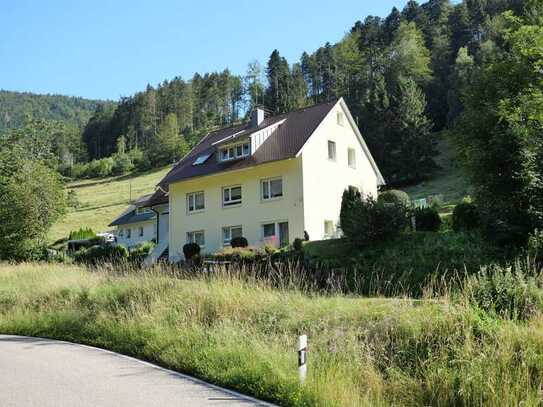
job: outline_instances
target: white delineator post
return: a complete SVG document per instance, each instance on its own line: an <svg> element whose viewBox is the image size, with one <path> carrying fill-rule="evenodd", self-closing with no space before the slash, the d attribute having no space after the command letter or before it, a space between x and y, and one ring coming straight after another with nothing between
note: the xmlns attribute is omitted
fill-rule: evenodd
<svg viewBox="0 0 543 407"><path fill-rule="evenodd" d="M307 335L301 335L298 339L298 368L299 376L301 383L304 383L307 373Z"/></svg>

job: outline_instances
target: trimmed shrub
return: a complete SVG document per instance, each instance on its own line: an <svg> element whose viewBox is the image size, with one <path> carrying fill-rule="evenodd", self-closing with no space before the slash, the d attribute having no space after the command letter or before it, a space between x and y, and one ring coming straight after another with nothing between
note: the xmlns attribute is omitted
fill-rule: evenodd
<svg viewBox="0 0 543 407"><path fill-rule="evenodd" d="M452 220L453 230L457 232L462 231L467 231L472 230L477 228L481 226L481 221L479 212L477 208L474 204L467 202L463 202L455 206L453 211Z"/></svg>
<svg viewBox="0 0 543 407"><path fill-rule="evenodd" d="M299 238L295 238L293 242L293 249L298 252L304 251L303 250L303 240Z"/></svg>
<svg viewBox="0 0 543 407"><path fill-rule="evenodd" d="M361 247L380 241L391 240L395 238L405 229L407 221L407 209L403 204L395 203L387 203L379 202L370 197L363 200L359 192L348 189L344 192L342 202L340 217L341 228L346 238L356 246Z"/></svg>
<svg viewBox="0 0 543 407"><path fill-rule="evenodd" d="M106 263L119 263L128 259L129 254L127 249L123 246L117 245L108 244L104 245L98 245L92 246L86 249L82 249L74 254L74 261L80 263L85 263L91 265L96 265Z"/></svg>
<svg viewBox="0 0 543 407"><path fill-rule="evenodd" d="M183 246L183 253L186 260L190 260L194 257L199 255L201 250L199 245L196 243L188 243Z"/></svg>
<svg viewBox="0 0 543 407"><path fill-rule="evenodd" d="M382 203L391 204L400 204L406 207L409 207L410 201L409 195L405 192L400 190L395 190L391 189L393 190L388 190L381 193L378 197L378 202Z"/></svg>
<svg viewBox="0 0 543 407"><path fill-rule="evenodd" d="M110 157L105 158L98 160L94 160L87 164L87 167L85 175L90 178L101 177L106 177L111 175L114 164L114 160Z"/></svg>
<svg viewBox="0 0 543 407"><path fill-rule="evenodd" d="M244 248L248 246L248 242L246 238L241 236L240 237L236 237L232 238L230 242L230 246L233 248Z"/></svg>
<svg viewBox="0 0 543 407"><path fill-rule="evenodd" d="M416 208L413 212L415 219L416 230L421 231L437 232L441 228L442 221L437 210L432 207L428 207L426 208Z"/></svg>

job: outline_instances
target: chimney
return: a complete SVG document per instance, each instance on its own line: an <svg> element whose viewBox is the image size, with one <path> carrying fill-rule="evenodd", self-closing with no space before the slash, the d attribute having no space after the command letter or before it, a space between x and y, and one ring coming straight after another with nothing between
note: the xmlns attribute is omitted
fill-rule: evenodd
<svg viewBox="0 0 543 407"><path fill-rule="evenodd" d="M264 107L260 105L256 105L251 113L251 127L258 127L263 121L265 117L265 114Z"/></svg>

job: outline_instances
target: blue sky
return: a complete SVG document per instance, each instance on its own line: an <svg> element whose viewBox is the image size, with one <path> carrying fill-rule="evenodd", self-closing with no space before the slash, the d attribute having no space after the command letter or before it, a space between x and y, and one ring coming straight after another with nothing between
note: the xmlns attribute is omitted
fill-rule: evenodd
<svg viewBox="0 0 543 407"><path fill-rule="evenodd" d="M270 53L276 48L292 63L298 60L303 50L312 51L327 41L336 42L348 31L354 22L368 15L386 16L394 5L401 9L407 0L314 0L232 1L116 0L71 1L67 0L0 0L0 89L41 93L54 93L103 99L117 99L143 89L149 82L153 85L175 76L190 77L196 72L216 71L227 67L234 73L243 74L249 62L257 58L264 66Z"/></svg>

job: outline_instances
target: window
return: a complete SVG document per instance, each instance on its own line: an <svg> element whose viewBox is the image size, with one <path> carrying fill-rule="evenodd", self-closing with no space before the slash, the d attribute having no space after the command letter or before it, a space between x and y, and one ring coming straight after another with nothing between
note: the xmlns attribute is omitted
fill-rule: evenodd
<svg viewBox="0 0 543 407"><path fill-rule="evenodd" d="M331 160L335 161L336 159L336 143L332 141L328 141L328 159Z"/></svg>
<svg viewBox="0 0 543 407"><path fill-rule="evenodd" d="M282 178L275 178L273 179L261 180L261 196L263 200L267 200L275 198L283 197Z"/></svg>
<svg viewBox="0 0 543 407"><path fill-rule="evenodd" d="M271 223L267 224L263 224L262 227L263 231L263 235L264 239L272 237L276 236L275 235L275 223Z"/></svg>
<svg viewBox="0 0 543 407"><path fill-rule="evenodd" d="M334 225L333 221L329 220L325 220L324 223L324 233L325 237L333 237L334 233Z"/></svg>
<svg viewBox="0 0 543 407"><path fill-rule="evenodd" d="M220 157L221 161L226 161L244 157L250 155L250 142L246 142L220 149Z"/></svg>
<svg viewBox="0 0 543 407"><path fill-rule="evenodd" d="M187 194L187 211L190 213L204 210L205 208L204 192L194 192L196 193L191 193Z"/></svg>
<svg viewBox="0 0 543 407"><path fill-rule="evenodd" d="M139 227L139 237L143 237L144 235L144 229L143 227Z"/></svg>
<svg viewBox="0 0 543 407"><path fill-rule="evenodd" d="M341 126L345 125L344 124L344 116L342 112L337 112L337 124Z"/></svg>
<svg viewBox="0 0 543 407"><path fill-rule="evenodd" d="M127 230L127 239L130 239L131 237L131 230L129 227Z"/></svg>
<svg viewBox="0 0 543 407"><path fill-rule="evenodd" d="M124 229L120 229L119 231L119 235L120 237L124 237Z"/></svg>
<svg viewBox="0 0 543 407"><path fill-rule="evenodd" d="M356 168L356 152L354 148L348 148L348 166L351 168Z"/></svg>
<svg viewBox="0 0 543 407"><path fill-rule="evenodd" d="M242 237L242 226L231 226L227 227L223 227L222 231L223 233L223 245L227 246L230 245L230 241L234 238L238 237Z"/></svg>
<svg viewBox="0 0 543 407"><path fill-rule="evenodd" d="M193 162L193 166L201 165L204 164L211 155L212 154L205 154L201 156L200 156Z"/></svg>
<svg viewBox="0 0 543 407"><path fill-rule="evenodd" d="M262 232L264 243L271 245L275 247L283 247L288 246L289 242L289 231L288 222L274 222L272 223L262 224Z"/></svg>
<svg viewBox="0 0 543 407"><path fill-rule="evenodd" d="M223 206L230 206L237 205L242 203L242 197L241 186L233 186L231 187L227 187L223 188Z"/></svg>
<svg viewBox="0 0 543 407"><path fill-rule="evenodd" d="M205 246L205 236L204 231L194 231L190 232L187 232L187 243L195 243L202 247Z"/></svg>
<svg viewBox="0 0 543 407"><path fill-rule="evenodd" d="M151 209L146 207L140 207L136 208L136 214L139 215L150 213L151 213Z"/></svg>

